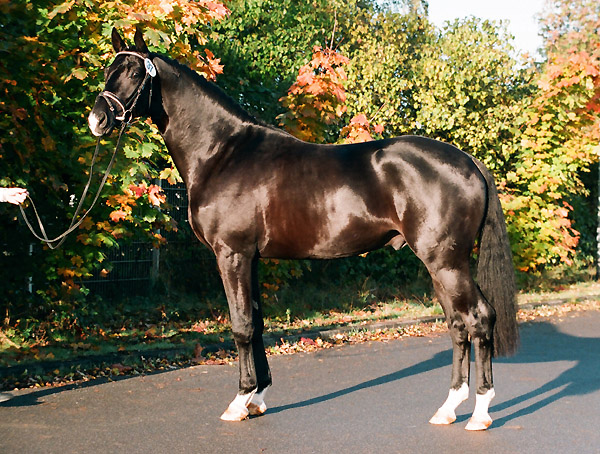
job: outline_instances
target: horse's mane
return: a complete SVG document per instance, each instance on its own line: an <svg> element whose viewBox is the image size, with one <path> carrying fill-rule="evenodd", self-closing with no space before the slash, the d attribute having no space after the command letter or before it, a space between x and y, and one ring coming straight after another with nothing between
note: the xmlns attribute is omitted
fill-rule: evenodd
<svg viewBox="0 0 600 454"><path fill-rule="evenodd" d="M216 84L208 80L186 65L179 62L162 54L151 53L152 57L158 57L168 64L177 72L184 74L194 82L202 87L203 92L229 113L245 122L251 123L281 132L281 130L255 117L246 111L229 95L220 87Z"/></svg>

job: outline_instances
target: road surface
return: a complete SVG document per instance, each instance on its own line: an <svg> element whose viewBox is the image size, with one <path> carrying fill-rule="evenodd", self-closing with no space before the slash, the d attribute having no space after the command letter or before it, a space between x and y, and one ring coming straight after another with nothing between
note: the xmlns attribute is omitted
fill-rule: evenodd
<svg viewBox="0 0 600 454"><path fill-rule="evenodd" d="M8 402L0 403L0 453L213 453L443 453L578 453L600 453L600 313L589 311L560 318L547 319L522 326L522 347L518 355L510 359L499 359L494 365L496 397L489 411L495 422L487 432L470 433L463 429L474 406L474 396L458 408L458 422L448 427L430 426L427 421L446 398L450 376L451 351L448 335L344 346L317 352L270 358L275 383L267 397L268 411L264 416L237 423L222 422L218 418L235 394L237 383L237 366L200 366L106 383L89 383L82 386L20 391Z"/></svg>

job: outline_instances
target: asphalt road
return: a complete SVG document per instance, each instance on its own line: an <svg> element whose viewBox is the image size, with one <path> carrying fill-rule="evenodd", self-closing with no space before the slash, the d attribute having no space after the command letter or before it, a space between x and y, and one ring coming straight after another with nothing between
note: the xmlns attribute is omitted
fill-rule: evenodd
<svg viewBox="0 0 600 454"><path fill-rule="evenodd" d="M586 312L562 319L548 319L522 326L522 347L517 357L496 361L494 366L496 396L489 411L495 422L487 432L470 433L463 429L474 406L473 396L457 410L458 422L448 427L431 426L427 422L447 395L450 373L451 352L448 335L346 346L314 353L271 358L274 385L266 400L270 408L264 416L237 423L224 423L218 418L235 394L237 382L237 366L200 366L148 376L131 378L109 383L89 383L84 386L19 392L8 402L0 403L0 453L275 453L503 453L600 453L600 312Z"/></svg>

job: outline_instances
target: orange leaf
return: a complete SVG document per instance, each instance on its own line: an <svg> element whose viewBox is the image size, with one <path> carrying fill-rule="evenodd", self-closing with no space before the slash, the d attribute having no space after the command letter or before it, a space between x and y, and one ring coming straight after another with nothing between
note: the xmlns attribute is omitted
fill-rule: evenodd
<svg viewBox="0 0 600 454"><path fill-rule="evenodd" d="M150 201L153 205L158 206L166 201L166 197L165 195L160 193L161 189L159 186L155 185L151 185L148 189L148 197Z"/></svg>
<svg viewBox="0 0 600 454"><path fill-rule="evenodd" d="M367 115L360 113L362 114L358 114L351 119L350 124L355 125L368 126L369 122L366 116Z"/></svg>
<svg viewBox="0 0 600 454"><path fill-rule="evenodd" d="M114 222L118 222L127 218L127 214L125 211L121 210L116 210L110 213L110 219Z"/></svg>
<svg viewBox="0 0 600 454"><path fill-rule="evenodd" d="M136 198L140 197L145 193L147 189L144 183L141 184L137 186L135 185L130 185L129 188L132 191Z"/></svg>

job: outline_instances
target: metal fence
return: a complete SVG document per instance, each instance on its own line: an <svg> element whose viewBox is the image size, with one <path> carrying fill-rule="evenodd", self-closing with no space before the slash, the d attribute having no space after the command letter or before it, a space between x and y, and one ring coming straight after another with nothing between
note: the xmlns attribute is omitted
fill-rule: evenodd
<svg viewBox="0 0 600 454"><path fill-rule="evenodd" d="M173 275L181 274L177 270L185 269L188 261L196 263L200 262L209 269L214 268L214 260L207 251L203 251L191 232L187 217L188 198L186 189L183 183L172 185L162 183L163 188L169 208L168 214L178 223L178 232L160 232L167 238L167 244L159 249L155 248L148 242L135 242L121 245L108 251L106 260L112 264L112 270L104 278L98 270L91 279L85 281L84 285L93 292L103 296L146 293L159 278L169 282L173 281ZM188 249L184 257L172 251L182 248Z"/></svg>
<svg viewBox="0 0 600 454"><path fill-rule="evenodd" d="M133 294L141 292L149 286L156 275L152 265L155 263L154 255L158 253L158 250L154 249L151 244L144 242L134 242L108 250L106 260L112 264L112 269L110 273L104 277L97 270L91 279L84 281L84 285L93 292L105 295L124 292L128 294Z"/></svg>

